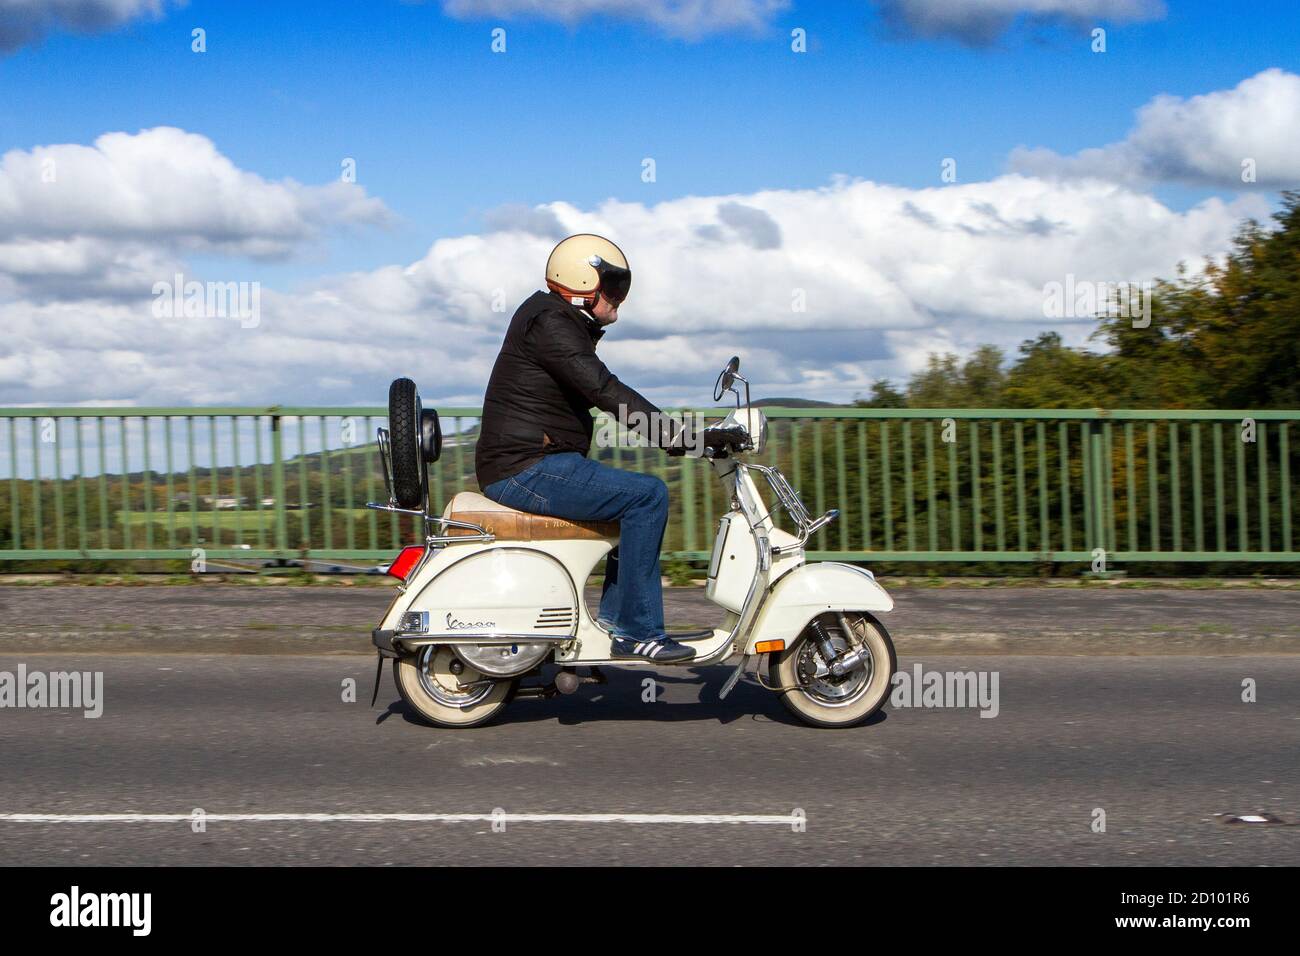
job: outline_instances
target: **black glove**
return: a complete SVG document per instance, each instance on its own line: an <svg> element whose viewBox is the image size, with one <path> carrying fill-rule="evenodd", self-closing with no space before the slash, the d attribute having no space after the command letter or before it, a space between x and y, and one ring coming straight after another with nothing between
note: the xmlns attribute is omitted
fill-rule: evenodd
<svg viewBox="0 0 1300 956"><path fill-rule="evenodd" d="M715 458L718 451L726 451L744 444L747 435L742 426L734 425L726 428L716 426L706 427L699 432L695 432L688 426L683 428L670 444L663 446L668 456L681 457L698 448L704 457Z"/></svg>
<svg viewBox="0 0 1300 956"><path fill-rule="evenodd" d="M740 436L733 431L715 427L705 429L703 433L705 449L724 449L740 442Z"/></svg>
<svg viewBox="0 0 1300 956"><path fill-rule="evenodd" d="M727 453L735 449L743 447L746 443L747 433L742 426L734 425L727 427L714 426L707 428L703 431L703 452L705 457L710 458L724 457Z"/></svg>

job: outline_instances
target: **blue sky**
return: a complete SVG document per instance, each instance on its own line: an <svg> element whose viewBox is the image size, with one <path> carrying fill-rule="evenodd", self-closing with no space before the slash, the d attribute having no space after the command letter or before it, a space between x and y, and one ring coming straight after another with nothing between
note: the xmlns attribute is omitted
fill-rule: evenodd
<svg viewBox="0 0 1300 956"><path fill-rule="evenodd" d="M1235 6L1230 15L1216 2L1173 2L1165 20L1108 26L1107 53L1091 53L1086 28L1020 25L992 46L972 48L950 39L919 41L892 36L869 3L796 3L766 29L683 41L646 24L605 17L569 26L531 19L452 19L435 3L371 2L264 3L197 0L155 21L137 21L109 34L88 37L62 33L0 61L0 149L90 140L105 131L172 125L207 136L238 165L272 179L317 183L336 176L343 156L357 159L359 181L402 219L392 230L342 240L285 269L290 275L363 268L419 256L434 238L476 230L485 211L501 204L567 201L587 207L609 197L651 203L680 196L819 186L836 173L919 188L935 183L941 158L956 157L962 180L995 177L1018 144L1069 152L1123 137L1137 108L1157 93L1190 95L1228 87L1269 66L1300 67L1300 16L1289 0ZM797 26L809 32L809 53L793 56L788 33ZM1177 207L1201 197L1205 191L1170 189L1161 194ZM507 54L492 54L490 30L499 24L507 29ZM203 56L190 52L190 29L205 28L209 47ZM640 162L647 155L657 160L657 182L642 183ZM589 137L564 135L565 126L591 132Z"/></svg>
<svg viewBox="0 0 1300 956"><path fill-rule="evenodd" d="M216 277L251 278L284 295L281 317L231 348L239 357L297 347L290 314L316 304L304 294L325 287L329 305L391 294L373 310L419 322L427 307L472 337L464 352L437 352L474 370L446 387L444 397L473 402L506 318L466 308L465 296L488 297L487 279L463 264L452 237L487 237L513 299L537 284L523 265L552 239L493 239L484 219L502 207L539 207L569 228L617 228L644 269L610 352L636 364L660 399L687 397L691 379L673 377L652 364L681 349L726 351L749 331L770 350L774 389L847 399L879 375L903 376L931 349L969 350L983 335L1009 347L1035 332L1035 290L1064 270L1128 279L1168 273L1177 260L1223 250L1233 221L1268 209L1294 169L1274 160L1270 184L1248 189L1234 182L1236 155L1300 156L1295 129L1259 129L1260 142L1195 142L1197 119L1153 125L1140 147L1078 172L1068 157L1124 141L1153 97L1226 94L1266 70L1281 71L1242 98L1262 115L1300 86L1300 10L1281 0L1240 5L1154 0L1051 0L1076 19L1015 17L978 43L955 28L934 36L887 25L878 4L708 0L705 8L774 7L758 29L706 27L698 37L677 37L647 16L579 16L566 23L516 16L451 16L441 3L268 3L195 1L110 28L76 32L57 24L0 56L0 154L37 157L42 147L90 147L103 134L173 127L201 137L236 168L289 191L289 180L313 189L338 181L342 159L356 159L358 189L387 210L383 222L312 199L301 241L277 234L274 254L248 252L265 238L250 226L236 241L200 220L151 240L136 228L176 196L108 214L132 223L129 244L102 222L93 231L37 226L0 204L0 318L27 322L32 337L8 345L16 372L0 379L0 399L47 400L66 346L41 338L73 312L122 337L105 342L131 371L76 396L86 401L282 399L370 401L375 368L348 371L318 351L318 364L288 373L244 376L239 389L178 371L213 350L211 341L169 333L166 356L139 346L146 295L129 312L121 289L174 266ZM820 262L827 251L796 243L817 196L840 176L861 185L815 215L851 208L881 220L836 222L853 246L842 271L869 274L862 286L816 288L823 310L805 321L821 334L794 370L779 369L781 323L718 322L702 340L701 296L670 296L680 277L666 265L715 257L720 275L767 274L773 261L737 232L727 247L700 245L714 210L732 201L779 224L788 263ZM981 216L1012 230L1016 215L1079 241L1048 256L1056 272L995 275L1007 258L1036 259L1040 250L915 240L916 256L892 259L888 233L902 221L990 236ZM86 243L107 266L95 277L96 299L60 286L61 261L33 280L32 266L6 267L5 237ZM1073 183L1132 161L1130 153L1157 170L1140 183L1087 186L1108 209L1092 209ZM1051 152L1025 168L1044 184L1016 185L1003 178L1018 147ZM747 310L774 314L793 289L818 280L797 271ZM1116 229L1132 238L1131 256L1090 256ZM366 335L360 310L332 317L337 338ZM956 158L959 179L950 198L938 195L940 161ZM1092 14L1128 3L1152 12L1148 19L1109 20ZM395 272L420 263L424 278L394 292ZM1017 0L953 0L949 7L998 7L1015 11ZM513 8L523 0L450 0L453 6ZM1185 173L1217 148L1227 157L1210 173ZM1107 29L1107 52L1093 54L1088 35L1093 24ZM790 52L793 28L807 30L808 53ZM491 52L491 29L506 28L506 54ZM897 12L924 8L927 0L885 0ZM823 376L826 357L847 351L844 367ZM668 0L625 0L630 9L659 10ZM206 53L190 50L193 28L206 30ZM86 201L86 194L48 193L54 204ZM640 178L645 156L656 160L656 182ZM1088 323L1075 321L1066 338L1082 342ZM956 284L985 285L960 302ZM619 339L644 345L620 352Z"/></svg>

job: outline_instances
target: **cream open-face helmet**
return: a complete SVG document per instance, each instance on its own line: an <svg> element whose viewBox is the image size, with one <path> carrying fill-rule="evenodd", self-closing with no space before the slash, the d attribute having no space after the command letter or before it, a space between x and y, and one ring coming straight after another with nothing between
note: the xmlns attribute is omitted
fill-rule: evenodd
<svg viewBox="0 0 1300 956"><path fill-rule="evenodd" d="M594 308L598 295L616 305L626 298L631 283L631 271L624 253L612 242L595 234L577 234L563 240L551 251L546 268L546 280L548 287L573 305L586 309Z"/></svg>

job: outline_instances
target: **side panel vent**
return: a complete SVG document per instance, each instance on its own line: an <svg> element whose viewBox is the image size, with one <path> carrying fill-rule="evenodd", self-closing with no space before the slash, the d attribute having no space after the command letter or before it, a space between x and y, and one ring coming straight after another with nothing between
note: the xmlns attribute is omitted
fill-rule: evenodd
<svg viewBox="0 0 1300 956"><path fill-rule="evenodd" d="M561 608L543 608L534 625L537 630L568 630L572 628L576 619L576 609L569 607Z"/></svg>

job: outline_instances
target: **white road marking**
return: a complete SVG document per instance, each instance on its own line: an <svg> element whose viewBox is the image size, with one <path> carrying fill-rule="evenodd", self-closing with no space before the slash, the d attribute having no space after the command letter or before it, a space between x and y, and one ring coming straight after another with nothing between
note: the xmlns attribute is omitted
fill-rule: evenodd
<svg viewBox="0 0 1300 956"><path fill-rule="evenodd" d="M209 822L233 822L376 823L386 822L415 823L503 822L508 823L574 823L790 825L807 822L803 814L767 815L716 814L647 814L625 813L590 814L534 813L278 813L245 814L201 813L119 813L83 814L1 813L0 823L97 824L186 823L199 819Z"/></svg>
<svg viewBox="0 0 1300 956"><path fill-rule="evenodd" d="M481 756L462 760L462 764L466 766L481 767L516 764L540 764L553 767L564 766L559 762L545 757L533 755L521 755L519 756Z"/></svg>

